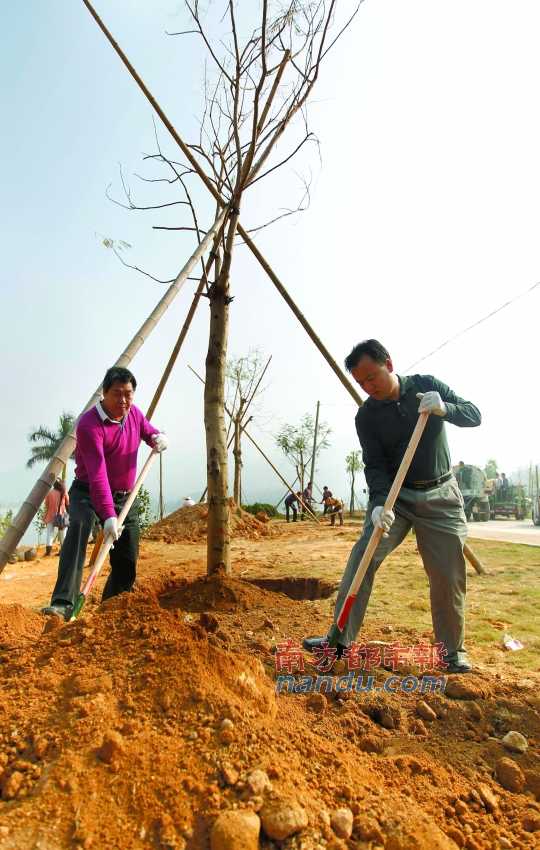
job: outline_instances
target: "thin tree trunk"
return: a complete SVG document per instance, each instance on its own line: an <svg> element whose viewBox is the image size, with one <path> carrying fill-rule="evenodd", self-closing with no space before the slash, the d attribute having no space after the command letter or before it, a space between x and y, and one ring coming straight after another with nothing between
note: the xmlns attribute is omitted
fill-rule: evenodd
<svg viewBox="0 0 540 850"><path fill-rule="evenodd" d="M355 478L354 473L351 473L352 476L351 481L351 485L350 506L350 514L352 515L354 511L354 488Z"/></svg>
<svg viewBox="0 0 540 850"><path fill-rule="evenodd" d="M230 574L230 547L229 508L227 484L227 462L226 433L224 411L224 391L229 315L228 300L229 284L227 276L216 261L216 282L212 285L210 295L210 325L209 344L206 362L206 377L204 395L204 408L207 454L208 512L207 551L207 571L209 575L219 571Z"/></svg>
<svg viewBox="0 0 540 850"><path fill-rule="evenodd" d="M238 417L235 419L234 430L234 447L233 451L234 461L234 478L233 495L236 506L240 505L240 476L242 461L241 456L240 423Z"/></svg>
<svg viewBox="0 0 540 850"><path fill-rule="evenodd" d="M242 461L241 438L242 429L241 428L241 422L244 412L245 399L240 398L239 406L234 421L234 447L233 451L234 461L234 483L233 492L235 504L241 506L241 479Z"/></svg>
<svg viewBox="0 0 540 850"><path fill-rule="evenodd" d="M206 362L206 374L204 396L204 408L207 456L208 506L207 546L207 571L209 575L218 572L231 573L230 550L230 508L228 498L228 465L225 420L225 387L230 295L229 282L233 245L239 218L239 197L233 205L234 211L229 218L222 266L216 258L216 279L208 294L210 305L210 323L209 344Z"/></svg>

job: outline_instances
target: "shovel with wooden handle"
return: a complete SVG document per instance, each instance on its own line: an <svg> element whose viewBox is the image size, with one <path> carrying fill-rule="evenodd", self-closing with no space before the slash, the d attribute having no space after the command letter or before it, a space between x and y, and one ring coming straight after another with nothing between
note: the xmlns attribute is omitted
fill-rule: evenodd
<svg viewBox="0 0 540 850"><path fill-rule="evenodd" d="M95 559L94 565L82 591L76 599L70 621L75 620L80 614L96 580L101 570L107 556L114 543L113 537L109 534L103 542ZM120 529L158 453L154 450L152 450L145 463L118 517L118 527Z"/></svg>
<svg viewBox="0 0 540 850"><path fill-rule="evenodd" d="M375 527L370 538L337 619L330 629L328 635L328 645L335 648L347 623L351 609L357 597L358 592L372 558L383 534L383 528ZM396 501L428 419L430 413L420 413L414 430L384 505L384 511L393 510Z"/></svg>

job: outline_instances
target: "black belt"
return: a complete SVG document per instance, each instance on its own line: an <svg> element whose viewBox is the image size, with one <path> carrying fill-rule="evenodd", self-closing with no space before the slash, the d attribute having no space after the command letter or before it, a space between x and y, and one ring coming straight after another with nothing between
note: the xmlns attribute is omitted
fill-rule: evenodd
<svg viewBox="0 0 540 850"><path fill-rule="evenodd" d="M420 490L428 490L436 487L449 480L453 477L453 472L449 472L439 477L434 479L423 481L410 482L406 482L404 486L408 488Z"/></svg>
<svg viewBox="0 0 540 850"><path fill-rule="evenodd" d="M89 484L78 479L74 479L72 486L85 492L90 492ZM112 492L112 498L125 498L130 494L131 490L116 490Z"/></svg>

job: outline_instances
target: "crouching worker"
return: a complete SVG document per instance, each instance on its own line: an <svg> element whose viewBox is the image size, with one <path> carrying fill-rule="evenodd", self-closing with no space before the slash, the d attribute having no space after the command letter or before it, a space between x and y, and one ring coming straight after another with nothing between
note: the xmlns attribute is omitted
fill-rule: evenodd
<svg viewBox="0 0 540 850"><path fill-rule="evenodd" d="M325 508L323 512L330 516L330 525L335 526L336 515L339 519L339 525L343 526L344 522L343 517L343 510L344 506L342 500L334 497L327 497L324 503Z"/></svg>
<svg viewBox="0 0 540 850"><path fill-rule="evenodd" d="M135 581L139 542L139 532L137 500L133 503L120 529L117 518L136 480L138 450L142 440L159 452L167 448L167 438L148 422L141 411L132 403L137 381L132 373L125 368L111 367L103 379L103 399L80 418L76 431L77 443L75 453L75 478L69 492L70 502L70 521L60 557L58 575L50 606L43 609L43 613L60 615L68 621L80 589L87 544L96 516L102 521L105 538L109 534L115 542L110 554L111 571L103 591L102 601L125 591L130 591Z"/></svg>

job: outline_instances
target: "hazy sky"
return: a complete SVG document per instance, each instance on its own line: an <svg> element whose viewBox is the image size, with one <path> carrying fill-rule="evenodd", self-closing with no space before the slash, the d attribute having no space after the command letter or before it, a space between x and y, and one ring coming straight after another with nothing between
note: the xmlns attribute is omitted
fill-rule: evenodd
<svg viewBox="0 0 540 850"><path fill-rule="evenodd" d="M256 241L339 363L358 340L375 335L386 344L400 373L454 334L540 281L540 115L538 111L540 6L533 0L455 0L365 0L352 27L328 59L309 111L310 125L320 138L322 162L309 150L274 180L264 181L242 211L244 226L259 225L262 215L297 203L301 174L313 174L310 210L264 231ZM142 156L155 150L151 109L82 5L72 0L28 0L2 6L3 51L1 57L4 130L0 140L3 174L1 335L3 415L0 422L0 504L21 501L37 476L26 469L28 432L41 423L54 427L61 410L78 411L164 291L164 287L126 269L100 244L103 235L132 243L128 259L162 277L173 277L193 248L188 236L151 230L153 225L171 220L157 213L127 212L106 200L107 185L118 195L120 162L140 202L154 203L153 187L136 181L132 173L159 174ZM481 409L484 423L477 429L447 428L454 459L480 464L494 456L506 472L540 460L537 385L540 292L539 288L413 368L439 377ZM239 356L256 347L273 358L265 394L251 431L284 472L289 472L272 439L283 422L295 422L321 400L321 417L332 427L331 448L319 459L317 481L345 496L344 457L357 443L354 427L355 406L246 248L239 248L233 269L230 354ZM186 20L181 0L95 2L97 8L181 133L192 140L202 102L203 59L198 40L168 38L164 31L184 28ZM202 392L186 365L202 370L207 347L208 307L203 302L154 421L171 436L165 467L167 502L201 493L205 474ZM131 365L140 383L136 401L144 409L150 400L191 300L194 285L189 283ZM248 500L278 498L282 486L246 445L243 495ZM210 222L213 209L205 189L195 192L202 220ZM160 137L171 154L175 148L160 129ZM340 10L354 5L340 0Z"/></svg>

